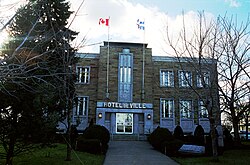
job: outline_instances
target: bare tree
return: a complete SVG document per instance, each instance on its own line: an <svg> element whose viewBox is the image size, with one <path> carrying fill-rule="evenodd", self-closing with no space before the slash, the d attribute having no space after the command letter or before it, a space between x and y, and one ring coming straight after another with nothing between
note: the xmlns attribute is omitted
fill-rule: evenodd
<svg viewBox="0 0 250 165"><path fill-rule="evenodd" d="M193 66L201 76L201 81L205 80L202 73L204 69L200 66L201 61L207 61L205 63L209 64L208 60L212 61L212 65L207 65L207 69L214 72L214 77L210 77L211 81L211 86L206 89L208 89L207 96L205 100L206 106L209 112L209 118L211 130L211 134L213 143L213 154L215 158L217 157L216 144L215 145L216 139L214 128L220 123L220 113L219 109L228 114L232 120L236 141L239 143L238 124L243 115L249 108L239 108L242 103L245 103L249 97L249 86L250 81L249 76L250 68L249 61L250 39L249 18L245 23L237 24L237 19L225 17L218 17L217 20L209 19L211 20L205 20L207 19L204 13L198 13L198 24L190 31L186 30L191 28L185 25L185 20L183 16L183 28L176 41L172 40L167 28L167 42L174 51L174 54L178 57L186 56L198 61L198 65ZM214 98L213 93L216 91L212 88L218 89L219 91L221 106L219 107L218 101L213 102ZM198 89L192 88L195 92ZM200 95L197 91L196 95Z"/></svg>
<svg viewBox="0 0 250 165"><path fill-rule="evenodd" d="M218 68L219 74L219 84L220 96L222 101L221 103L223 110L230 118L233 125L234 135L236 142L240 142L239 135L239 130L238 125L244 114L247 110L247 108L241 108L247 103L250 96L250 55L250 21L247 17L246 23L242 22L238 24L237 18L233 17L229 18L225 16L226 17L219 17L218 21L219 21L222 31L220 39L219 46L220 55Z"/></svg>
<svg viewBox="0 0 250 165"><path fill-rule="evenodd" d="M198 76L195 81L199 80L203 88L201 89L196 87L189 83L189 86L200 100L202 101L208 112L208 117L210 124L211 136L212 140L213 158L218 161L218 149L217 143L218 139L216 129L220 123L219 98L218 92L217 65L216 47L219 39L218 37L219 30L216 23L211 20L206 20L205 14L201 11L198 15L198 22L195 27L191 28L187 26L186 27L184 15L183 13L183 26L181 32L178 34L177 39L173 40L169 31L169 25L167 25L167 32L166 39L167 43L172 49L174 53L173 54L179 59L185 59L185 57L188 57L186 61L190 63L188 64L194 69ZM188 76L184 78L188 80Z"/></svg>

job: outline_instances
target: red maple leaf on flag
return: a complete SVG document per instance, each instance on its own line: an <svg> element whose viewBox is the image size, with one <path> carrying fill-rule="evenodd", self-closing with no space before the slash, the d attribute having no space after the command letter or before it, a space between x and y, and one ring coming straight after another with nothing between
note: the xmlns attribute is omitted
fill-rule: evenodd
<svg viewBox="0 0 250 165"><path fill-rule="evenodd" d="M109 19L105 19L101 18L99 20L99 25L102 25L109 26Z"/></svg>

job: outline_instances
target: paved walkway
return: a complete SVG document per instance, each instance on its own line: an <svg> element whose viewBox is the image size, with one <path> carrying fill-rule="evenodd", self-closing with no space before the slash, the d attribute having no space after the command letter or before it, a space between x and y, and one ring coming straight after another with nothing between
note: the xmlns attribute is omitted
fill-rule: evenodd
<svg viewBox="0 0 250 165"><path fill-rule="evenodd" d="M106 153L106 157L104 163L104 165L178 165L178 163L161 153L153 149L151 145L146 141L110 141L109 146L108 152Z"/></svg>

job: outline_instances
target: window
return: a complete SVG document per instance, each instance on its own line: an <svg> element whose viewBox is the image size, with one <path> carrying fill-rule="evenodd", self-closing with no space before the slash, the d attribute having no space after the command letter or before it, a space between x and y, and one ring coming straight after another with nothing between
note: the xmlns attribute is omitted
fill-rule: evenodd
<svg viewBox="0 0 250 165"><path fill-rule="evenodd" d="M174 110L174 100L170 99L161 99L160 102L161 106L160 104L162 118L173 118Z"/></svg>
<svg viewBox="0 0 250 165"><path fill-rule="evenodd" d="M171 70L160 70L160 86L169 87L174 87L174 72Z"/></svg>
<svg viewBox="0 0 250 165"><path fill-rule="evenodd" d="M179 86L182 87L190 87L192 84L192 75L191 71L179 71Z"/></svg>
<svg viewBox="0 0 250 165"><path fill-rule="evenodd" d="M77 97L76 100L76 108L75 115L83 116L87 115L88 105L88 97Z"/></svg>
<svg viewBox="0 0 250 165"><path fill-rule="evenodd" d="M77 83L88 84L89 84L90 80L90 67L77 66L76 68L77 78Z"/></svg>
<svg viewBox="0 0 250 165"><path fill-rule="evenodd" d="M198 103L199 117L202 118L208 118L208 111L206 107L205 106L204 102L201 100L199 100Z"/></svg>
<svg viewBox="0 0 250 165"><path fill-rule="evenodd" d="M105 113L105 121L110 121L111 119L111 113Z"/></svg>
<svg viewBox="0 0 250 165"><path fill-rule="evenodd" d="M133 57L131 53L129 53L129 49L124 49L123 52L125 53L120 53L119 56L119 74L118 78L119 82L119 102L132 102L132 79L133 73L132 69L133 63Z"/></svg>
<svg viewBox="0 0 250 165"><path fill-rule="evenodd" d="M202 72L202 76L201 74L197 74L197 87L201 87L200 88L204 87L208 87L209 85L210 73L208 72Z"/></svg>
<svg viewBox="0 0 250 165"><path fill-rule="evenodd" d="M185 118L188 119L192 118L192 101L190 100L180 100L180 106L179 104L180 108L180 112L181 118Z"/></svg>

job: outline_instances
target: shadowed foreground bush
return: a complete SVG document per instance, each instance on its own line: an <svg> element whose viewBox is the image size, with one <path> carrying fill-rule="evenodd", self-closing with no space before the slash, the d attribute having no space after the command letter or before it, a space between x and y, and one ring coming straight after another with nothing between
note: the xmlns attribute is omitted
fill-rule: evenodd
<svg viewBox="0 0 250 165"><path fill-rule="evenodd" d="M162 146L161 152L169 156L173 156L177 155L178 150L182 147L183 143L183 141L176 139L175 139L171 141L164 141L161 146Z"/></svg>
<svg viewBox="0 0 250 165"><path fill-rule="evenodd" d="M149 143L157 150L161 152L166 154L167 155L171 156L175 155L180 148L183 144L184 143L180 140L174 139L174 137L170 131L166 128L162 128L158 127L149 135L148 139Z"/></svg>
<svg viewBox="0 0 250 165"><path fill-rule="evenodd" d="M182 129L181 126L177 125L175 129L174 130L173 136L177 139L182 140L184 139L184 134Z"/></svg>
<svg viewBox="0 0 250 165"><path fill-rule="evenodd" d="M156 149L160 151L161 151L162 143L165 141L170 141L174 140L174 138L172 134L167 128L162 128L158 127L149 135L148 139L149 143Z"/></svg>
<svg viewBox="0 0 250 165"><path fill-rule="evenodd" d="M204 134L204 130L201 125L198 125L195 130L194 133L194 144L198 145L203 146L205 145L204 136L205 132Z"/></svg>
<svg viewBox="0 0 250 165"><path fill-rule="evenodd" d="M105 144L104 145L99 141L101 140L95 139L87 139L81 138L83 139L79 139L77 145L77 149L78 151L87 152L93 154L101 154L106 153L108 146L109 145Z"/></svg>
<svg viewBox="0 0 250 165"><path fill-rule="evenodd" d="M93 125L87 128L86 129L81 136L82 137L86 139L96 139L100 140L102 144L107 144L109 142L110 138L110 134L106 127L99 125Z"/></svg>
<svg viewBox="0 0 250 165"><path fill-rule="evenodd" d="M108 143L110 139L110 135L108 130L103 126L97 125L93 125L85 129L82 135L79 136L77 140L77 150L80 151L96 154L105 154L108 148Z"/></svg>

